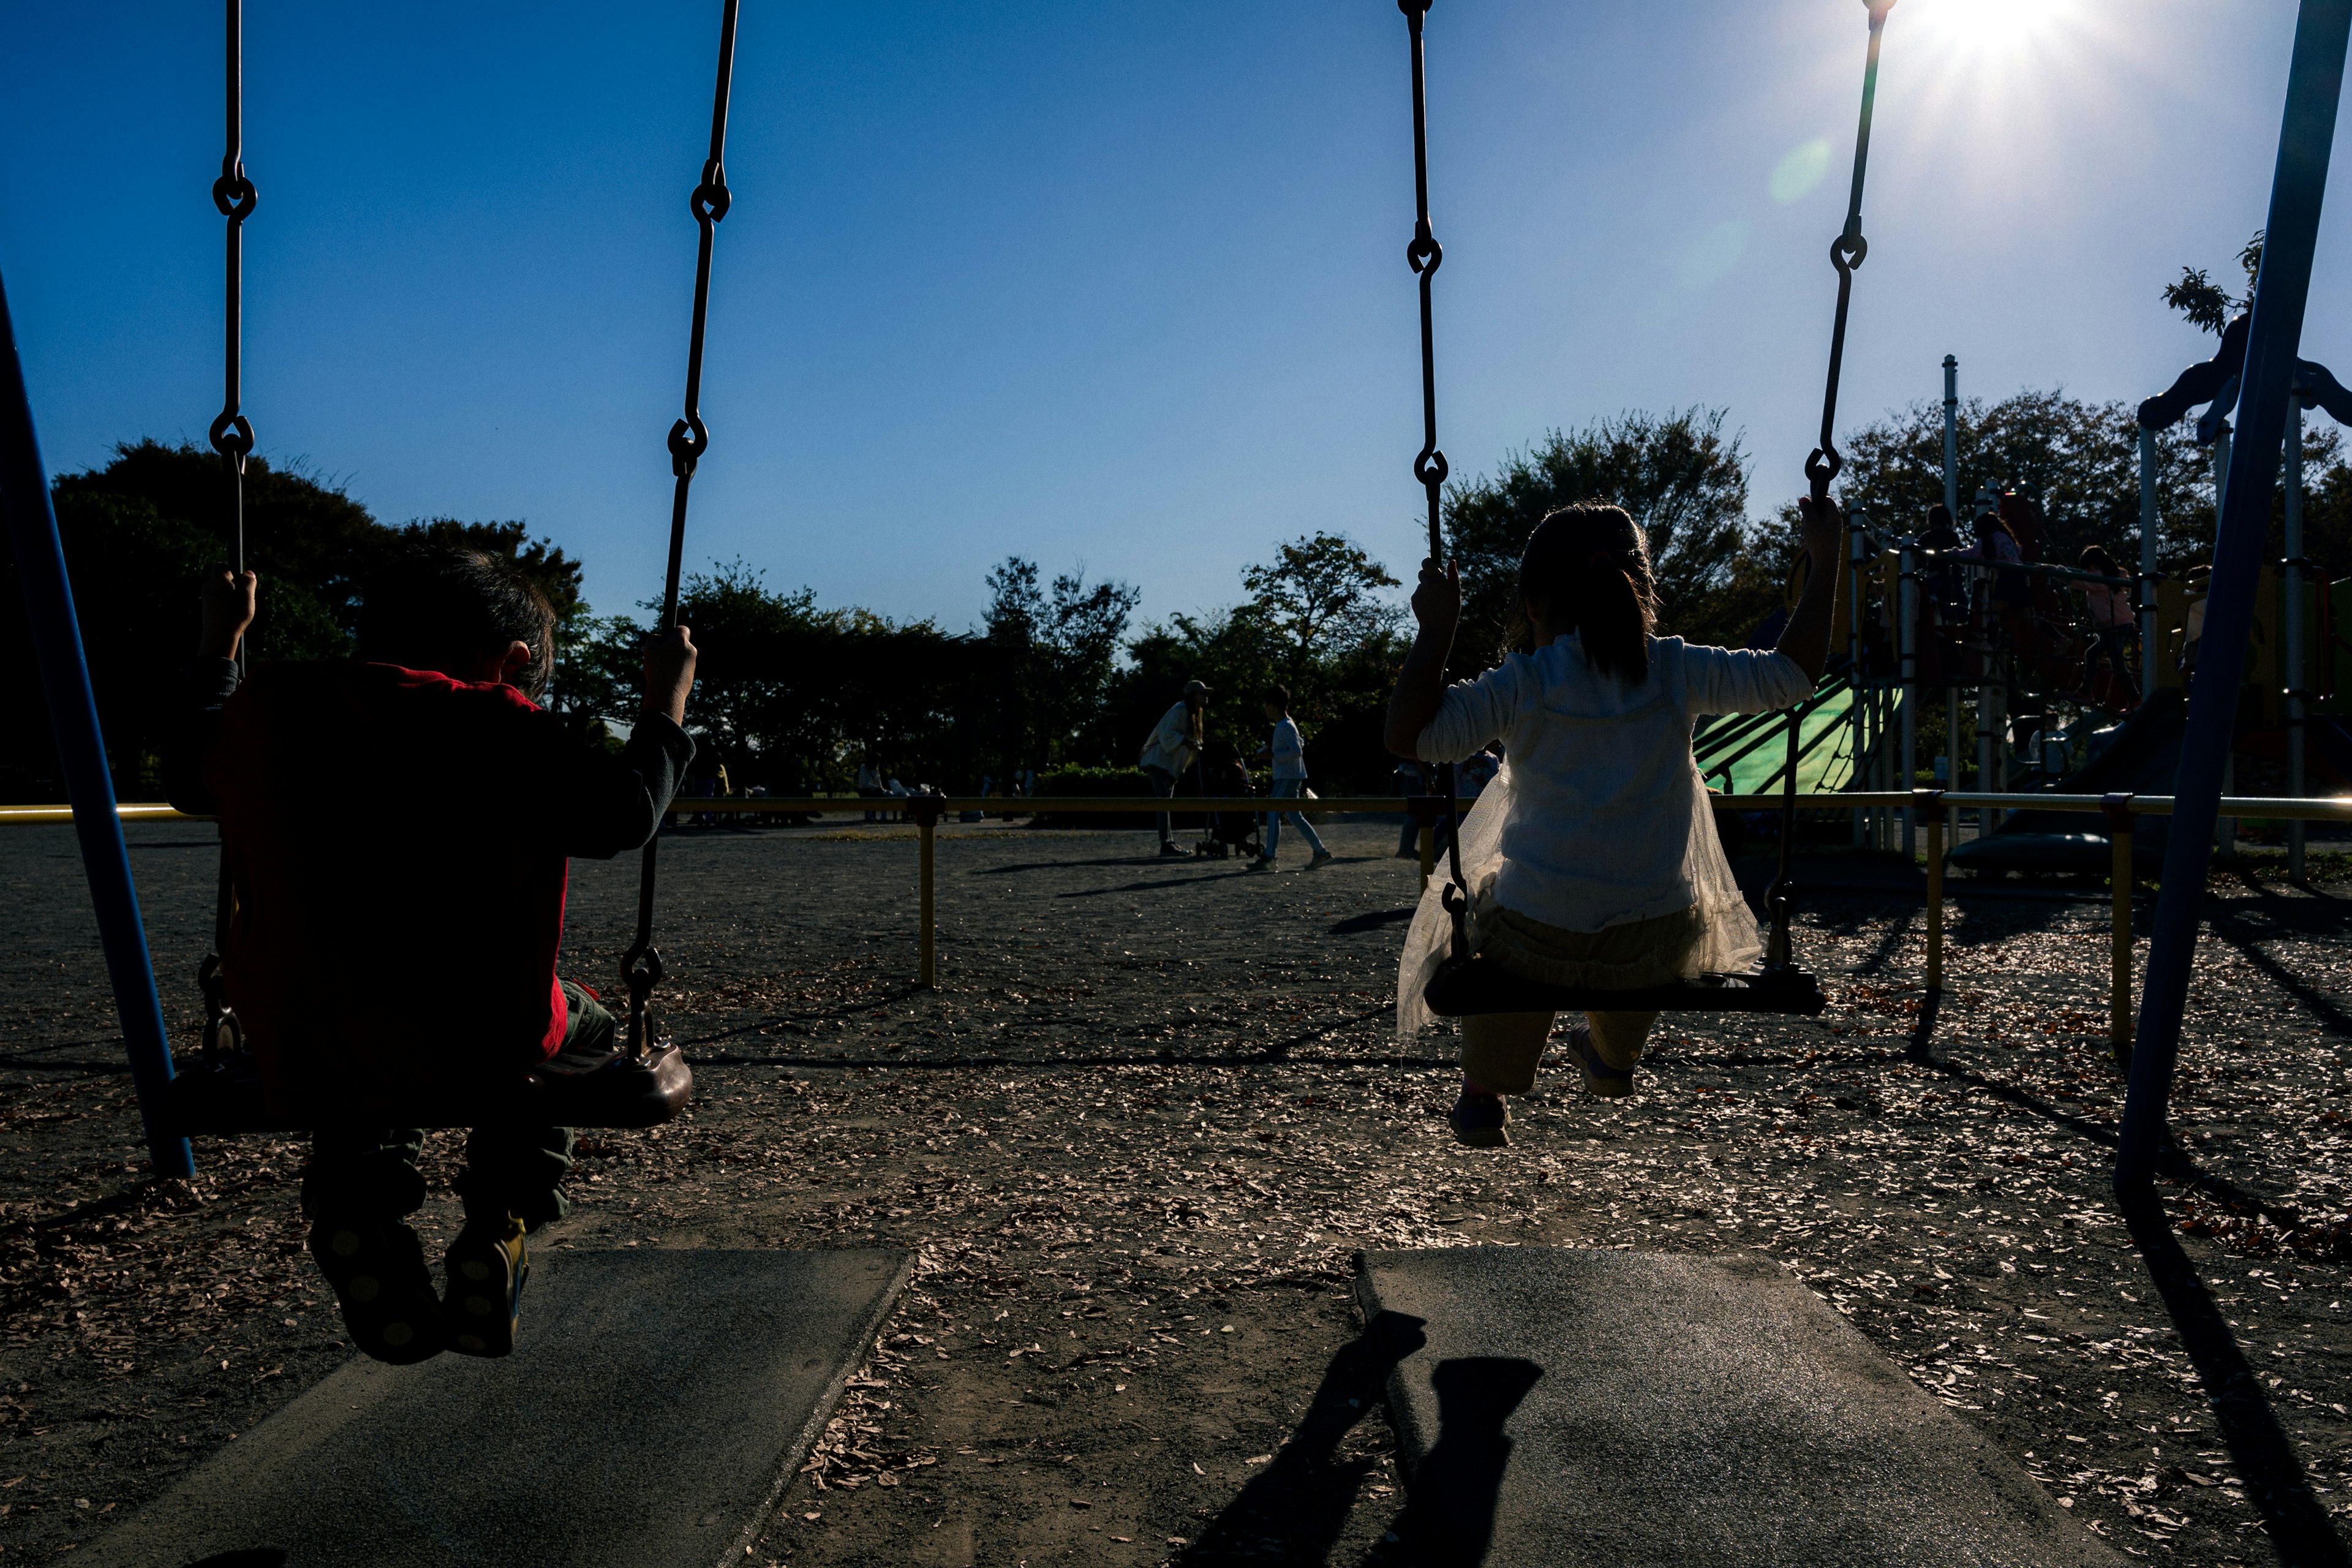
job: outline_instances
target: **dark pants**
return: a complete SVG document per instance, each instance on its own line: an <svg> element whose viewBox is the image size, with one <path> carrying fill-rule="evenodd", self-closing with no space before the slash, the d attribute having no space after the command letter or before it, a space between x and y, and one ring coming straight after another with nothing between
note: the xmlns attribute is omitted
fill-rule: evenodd
<svg viewBox="0 0 2352 1568"><path fill-rule="evenodd" d="M416 1164L425 1134L419 1129L343 1126L319 1128L302 1179L302 1205L307 1215L357 1211L380 1218L402 1218L419 1210L427 1190ZM510 1211L531 1231L565 1214L569 1203L561 1184L573 1164L573 1131L566 1127L498 1125L468 1130L465 1169L456 1183L468 1221L498 1222ZM562 982L569 1014L563 1046L566 1051L592 1051L611 1047L618 1029L613 1015L575 984Z"/></svg>
<svg viewBox="0 0 2352 1568"><path fill-rule="evenodd" d="M1147 764L1140 769L1146 775L1153 794L1164 799L1173 799L1178 782L1175 774L1161 767ZM1160 840L1164 845L1172 843L1171 816L1162 811L1157 816L1157 826Z"/></svg>

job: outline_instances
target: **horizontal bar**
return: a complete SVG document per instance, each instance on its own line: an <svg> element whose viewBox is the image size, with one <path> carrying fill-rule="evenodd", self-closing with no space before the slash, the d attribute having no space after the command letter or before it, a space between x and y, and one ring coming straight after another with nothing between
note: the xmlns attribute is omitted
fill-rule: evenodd
<svg viewBox="0 0 2352 1568"><path fill-rule="evenodd" d="M1409 810L1404 797L985 797L854 796L735 797L681 797L671 802L669 816L697 814L836 815L909 811L916 800L937 799L944 815L972 811L1003 816L1055 814L1264 813L1270 811L1401 816ZM2278 820L2352 821L2352 797L2224 797L2221 803L2222 816ZM2090 795L1946 792L1938 797L1945 807L1987 807L2095 814L2104 810L2105 796ZM1905 792L1800 793L1793 803L1801 809L1901 808L1917 804L1914 796ZM72 823L69 805L0 805L0 826ZM1788 802L1783 794L1710 795L1714 807L1744 811L1780 811ZM164 804L142 803L117 806L121 821L210 821L215 819L179 813ZM2136 815L2170 815L2174 797L2150 795L2128 796L2128 809ZM1456 801L1457 809L1467 811L1474 800Z"/></svg>

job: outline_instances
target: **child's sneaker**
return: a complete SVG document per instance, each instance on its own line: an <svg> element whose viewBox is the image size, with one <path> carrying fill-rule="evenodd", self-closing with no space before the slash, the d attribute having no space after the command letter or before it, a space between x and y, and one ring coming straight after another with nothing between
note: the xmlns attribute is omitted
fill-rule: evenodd
<svg viewBox="0 0 2352 1568"><path fill-rule="evenodd" d="M519 1317L520 1297L530 1269L522 1220L509 1214L487 1222L468 1220L447 1250L446 1260L447 1290L440 1308L450 1348L465 1354L502 1357L513 1350Z"/></svg>
<svg viewBox="0 0 2352 1568"><path fill-rule="evenodd" d="M1508 1146L1507 1110L1500 1096L1486 1094L1465 1094L1459 1098L1448 1117L1449 1121L1457 1142L1470 1147L1487 1148Z"/></svg>
<svg viewBox="0 0 2352 1568"><path fill-rule="evenodd" d="M334 1291L343 1321L355 1345L370 1357L392 1364L410 1364L430 1358L446 1347L439 1309L416 1234L404 1222L329 1214L312 1221L308 1247Z"/></svg>
<svg viewBox="0 0 2352 1568"><path fill-rule="evenodd" d="M1317 869L1331 863L1336 858L1334 854L1327 850L1320 850L1314 853L1307 869Z"/></svg>
<svg viewBox="0 0 2352 1568"><path fill-rule="evenodd" d="M1569 1043L1581 1068L1583 1085L1589 1093L1601 1097L1625 1097L1633 1093L1633 1068L1614 1068L1603 1058L1593 1043L1589 1025L1578 1025L1570 1032Z"/></svg>

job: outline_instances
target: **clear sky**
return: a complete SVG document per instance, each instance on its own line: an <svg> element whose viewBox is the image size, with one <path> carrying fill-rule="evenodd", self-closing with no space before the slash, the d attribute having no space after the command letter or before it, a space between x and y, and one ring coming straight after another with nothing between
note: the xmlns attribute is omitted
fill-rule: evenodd
<svg viewBox="0 0 2352 1568"><path fill-rule="evenodd" d="M688 563L740 557L823 598L966 626L981 613L983 572L1009 552L1139 583L1148 616L1234 601L1241 565L1301 531L1346 531L1405 574L1417 557L1419 416L1406 27L1391 0L807 4L745 0L703 405L715 441L696 485ZM599 609L620 610L658 588L670 483L663 441L680 404L696 229L686 207L706 142L719 3L329 5L248 0L246 161L261 195L247 232L246 405L264 454L341 480L380 517L522 518L584 559ZM1442 441L1459 476L1543 435L1626 409L1717 405L1746 437L1759 513L1798 489L1818 409L1865 33L1859 0L1435 0L1429 45ZM2264 215L2294 15L2285 0L1901 0L1889 20L1843 407L1849 424L1939 392L1941 356L1958 353L1966 395L2056 385L2102 400L2156 391L2211 342L2163 311L2157 291L2188 262L2235 284L2234 252ZM125 438L201 439L219 402L221 46L215 5L126 3L18 10L5 55L0 252L50 466L90 467ZM2352 375L2351 169L2340 147L2304 351Z"/></svg>

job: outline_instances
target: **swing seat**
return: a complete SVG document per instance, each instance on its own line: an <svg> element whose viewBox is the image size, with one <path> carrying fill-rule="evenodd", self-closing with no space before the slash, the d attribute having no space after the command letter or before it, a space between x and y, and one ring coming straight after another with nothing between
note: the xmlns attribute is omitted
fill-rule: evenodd
<svg viewBox="0 0 2352 1568"><path fill-rule="evenodd" d="M1499 964L1474 957L1445 960L1425 987L1424 1001L1434 1015L1448 1017L1504 1014L1594 1010L1640 1012L1732 1012L1812 1016L1823 1012L1828 1001L1813 973L1794 968L1759 965L1738 974L1707 973L1665 985L1629 988L1550 985L1516 974Z"/></svg>
<svg viewBox="0 0 2352 1568"><path fill-rule="evenodd" d="M657 1047L643 1058L625 1055L589 1073L572 1075L537 1072L522 1075L509 1089L456 1098L420 1096L415 1101L365 1112L364 1122L387 1127L461 1128L510 1123L635 1130L658 1125L675 1118L691 1100L692 1076L680 1047L673 1044ZM164 1117L168 1131L182 1136L306 1132L336 1116L276 1114L266 1102L258 1060L250 1051L238 1051L204 1061L173 1078L165 1094Z"/></svg>

